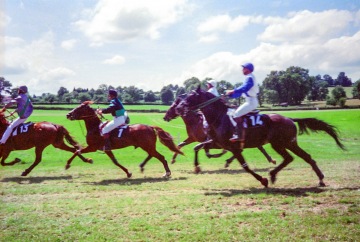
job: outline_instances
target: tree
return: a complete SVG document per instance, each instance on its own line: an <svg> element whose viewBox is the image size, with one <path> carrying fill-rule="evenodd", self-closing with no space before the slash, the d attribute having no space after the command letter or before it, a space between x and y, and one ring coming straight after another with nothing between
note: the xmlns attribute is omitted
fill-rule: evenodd
<svg viewBox="0 0 360 242"><path fill-rule="evenodd" d="M353 87L352 92L353 98L357 98L360 99L360 78L359 80L355 82Z"/></svg>
<svg viewBox="0 0 360 242"><path fill-rule="evenodd" d="M171 104L174 100L174 96L173 91L169 88L164 90L162 90L160 96L161 94L160 98L161 96L161 101L165 104Z"/></svg>
<svg viewBox="0 0 360 242"><path fill-rule="evenodd" d="M129 86L131 87L126 87L124 88L122 93L121 94L122 98L125 94L126 98L127 99L132 101L130 102L137 102L143 99L143 93L144 93L142 89L137 88L134 86Z"/></svg>
<svg viewBox="0 0 360 242"><path fill-rule="evenodd" d="M351 79L346 76L344 72L340 72L335 82L337 86L338 85L343 86L343 87L347 87L352 86L352 82Z"/></svg>
<svg viewBox="0 0 360 242"><path fill-rule="evenodd" d="M334 105L334 104L343 107L345 106L346 98L346 93L343 87L341 86L337 86L331 91L332 97L327 99L327 104Z"/></svg>
<svg viewBox="0 0 360 242"><path fill-rule="evenodd" d="M144 101L147 102L155 102L156 100L156 95L151 91L149 91L145 93L144 96Z"/></svg>
<svg viewBox="0 0 360 242"><path fill-rule="evenodd" d="M10 94L12 93L11 90L12 84L3 77L0 77L0 103L2 103L4 97L3 96L3 92L4 94L8 93L6 94Z"/></svg>
<svg viewBox="0 0 360 242"><path fill-rule="evenodd" d="M331 76L327 74L326 73L323 77L323 80L327 82L329 86L334 86L335 84L335 82Z"/></svg>
<svg viewBox="0 0 360 242"><path fill-rule="evenodd" d="M273 71L264 79L263 85L265 89L273 90L277 92L279 100L279 102L286 102L292 105L296 105L301 104L310 89L309 80L308 70L298 67L291 66L284 71Z"/></svg>
<svg viewBox="0 0 360 242"><path fill-rule="evenodd" d="M176 92L176 97L177 97L181 95L186 93L186 91L184 87L179 87Z"/></svg>
<svg viewBox="0 0 360 242"><path fill-rule="evenodd" d="M91 96L87 93L80 93L78 97L80 102L82 103L83 102L91 100Z"/></svg>
<svg viewBox="0 0 360 242"><path fill-rule="evenodd" d="M201 83L199 79L195 77L191 77L193 78L187 79L184 83L184 85L186 92L189 92L198 88L199 85L201 85Z"/></svg>

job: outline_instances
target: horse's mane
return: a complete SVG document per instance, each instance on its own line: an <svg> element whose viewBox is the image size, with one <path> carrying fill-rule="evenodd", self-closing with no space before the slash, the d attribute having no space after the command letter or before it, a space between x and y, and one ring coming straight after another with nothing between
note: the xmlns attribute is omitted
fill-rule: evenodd
<svg viewBox="0 0 360 242"><path fill-rule="evenodd" d="M84 105L90 105L94 103L93 101L85 101L81 104Z"/></svg>
<svg viewBox="0 0 360 242"><path fill-rule="evenodd" d="M5 111L0 111L0 125L7 125L5 126L9 125L9 121L7 120L5 115Z"/></svg>

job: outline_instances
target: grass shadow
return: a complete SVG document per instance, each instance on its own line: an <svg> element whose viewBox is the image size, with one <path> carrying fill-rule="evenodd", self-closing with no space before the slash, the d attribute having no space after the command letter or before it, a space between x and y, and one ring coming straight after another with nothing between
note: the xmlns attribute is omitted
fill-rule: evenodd
<svg viewBox="0 0 360 242"><path fill-rule="evenodd" d="M97 185L106 186L114 184L117 185L127 185L125 186L132 185L140 185L144 183L152 183L169 182L179 180L185 180L188 178L182 177L178 178L174 178L176 179L170 178L146 178L130 179L126 178L122 179L113 179L103 180L99 182L85 182L85 184L92 185Z"/></svg>
<svg viewBox="0 0 360 242"><path fill-rule="evenodd" d="M45 181L49 181L64 180L69 180L74 178L71 176L60 176L52 177L48 176L50 177L13 177L3 178L0 182L15 182L19 184L34 184L41 183Z"/></svg>
<svg viewBox="0 0 360 242"><path fill-rule="evenodd" d="M331 188L323 187L325 188L319 187L306 187L304 188L252 188L244 190L232 189L213 190L210 192L205 192L205 196L214 196L220 195L225 197L229 197L241 195L261 194L274 195L281 195L297 197L306 197L312 194L316 194L329 191L355 190L359 190L360 188L358 187Z"/></svg>
<svg viewBox="0 0 360 242"><path fill-rule="evenodd" d="M203 170L199 173L202 174L240 174L247 173L245 170L240 167L239 169L225 169L225 168L217 170ZM266 168L254 169L252 170L257 173L260 172L264 172L268 173L272 168L268 167L270 168ZM188 170L184 170L180 171L189 174L194 174L194 171ZM292 170L292 168L286 168L282 170Z"/></svg>

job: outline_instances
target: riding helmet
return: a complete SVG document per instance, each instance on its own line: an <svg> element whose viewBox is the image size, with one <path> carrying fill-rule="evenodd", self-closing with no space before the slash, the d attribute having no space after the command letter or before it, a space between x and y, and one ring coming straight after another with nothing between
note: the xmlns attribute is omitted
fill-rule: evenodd
<svg viewBox="0 0 360 242"><path fill-rule="evenodd" d="M243 68L247 68L250 72L253 72L254 71L254 67L252 63L246 63L242 65Z"/></svg>
<svg viewBox="0 0 360 242"><path fill-rule="evenodd" d="M28 90L27 86L20 86L19 89L21 91L24 93L27 93L28 91Z"/></svg>
<svg viewBox="0 0 360 242"><path fill-rule="evenodd" d="M111 88L108 92L108 94L112 96L117 97L117 95L118 95L116 90L112 89Z"/></svg>

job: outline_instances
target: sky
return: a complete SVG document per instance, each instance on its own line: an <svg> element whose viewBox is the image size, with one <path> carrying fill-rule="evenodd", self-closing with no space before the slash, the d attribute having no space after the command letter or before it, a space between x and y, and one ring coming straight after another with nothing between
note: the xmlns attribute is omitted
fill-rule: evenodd
<svg viewBox="0 0 360 242"><path fill-rule="evenodd" d="M234 84L244 81L241 64L252 62L255 67L254 73L260 84L272 70L279 71L292 66L298 66L309 70L310 75L330 75L335 79L341 71L354 81L360 80L360 1L356 0L177 0L10 0L0 0L0 76L11 82L13 86L28 85L31 94L40 95L44 93L56 94L60 87L64 87L71 91L75 88L98 88L101 83L115 87L135 86L146 91L160 91L163 86L171 84L183 85L184 81L190 78L225 80Z"/></svg>

